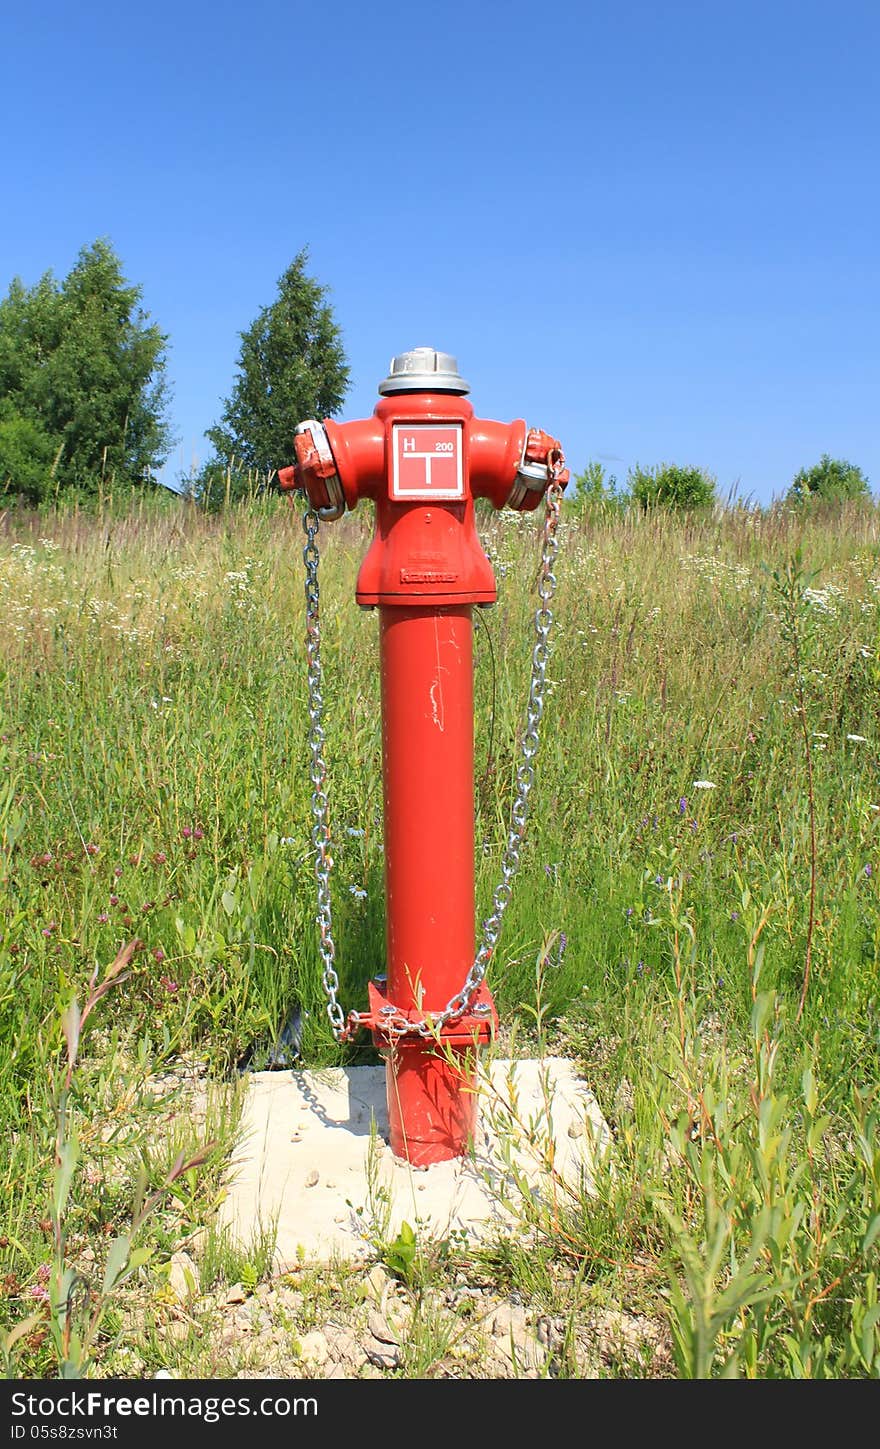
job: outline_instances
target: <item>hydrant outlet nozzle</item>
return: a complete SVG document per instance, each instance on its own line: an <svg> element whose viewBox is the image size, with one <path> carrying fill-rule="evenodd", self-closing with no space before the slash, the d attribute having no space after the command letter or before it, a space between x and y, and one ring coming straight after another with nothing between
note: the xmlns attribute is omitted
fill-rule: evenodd
<svg viewBox="0 0 880 1449"><path fill-rule="evenodd" d="M323 424L315 420L307 420L296 427L294 441L296 464L278 470L279 485L283 491L302 490L321 519L326 521L338 518L345 510L345 500L332 450Z"/></svg>
<svg viewBox="0 0 880 1449"><path fill-rule="evenodd" d="M507 506L519 511L530 510L537 506L552 481L564 488L570 479L569 470L560 466L564 460L560 442L540 429L531 428L527 432L521 460L511 492L507 500Z"/></svg>

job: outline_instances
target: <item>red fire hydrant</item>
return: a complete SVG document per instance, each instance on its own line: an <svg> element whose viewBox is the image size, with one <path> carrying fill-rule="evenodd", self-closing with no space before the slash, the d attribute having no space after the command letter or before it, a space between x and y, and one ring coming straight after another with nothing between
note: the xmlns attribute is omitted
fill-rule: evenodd
<svg viewBox="0 0 880 1449"><path fill-rule="evenodd" d="M387 975L369 983L369 1010L350 1014L350 1026L368 1026L385 1055L391 1150L418 1167L464 1154L474 1136L477 1122L476 1057L498 1024L493 1001L485 983L473 984L475 941L472 607L496 601L495 579L474 527L474 498L486 497L498 508L534 509L552 481L566 485L559 442L519 420L509 424L476 419L454 357L420 346L393 359L372 417L348 423L305 421L295 431L295 466L278 471L281 488L303 490L320 518L336 518L366 497L376 503L376 530L355 585L358 604L379 609L384 805Z"/></svg>

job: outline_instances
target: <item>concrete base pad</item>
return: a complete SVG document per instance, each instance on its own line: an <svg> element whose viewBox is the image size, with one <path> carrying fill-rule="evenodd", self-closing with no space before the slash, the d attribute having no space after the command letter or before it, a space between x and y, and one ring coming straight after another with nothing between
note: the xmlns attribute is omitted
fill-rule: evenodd
<svg viewBox="0 0 880 1449"><path fill-rule="evenodd" d="M418 1170L394 1157L387 1145L388 1123L384 1066L336 1068L319 1071L254 1073L249 1079L240 1140L220 1218L236 1242L247 1248L263 1231L275 1227L278 1267L304 1261L367 1260L375 1256L374 1243L395 1238L404 1220L428 1238L441 1239L453 1232L474 1241L511 1228L524 1195L564 1201L567 1186L590 1193L611 1135L592 1095L565 1058L541 1060L489 1061L480 1067L479 1127L472 1155Z"/></svg>

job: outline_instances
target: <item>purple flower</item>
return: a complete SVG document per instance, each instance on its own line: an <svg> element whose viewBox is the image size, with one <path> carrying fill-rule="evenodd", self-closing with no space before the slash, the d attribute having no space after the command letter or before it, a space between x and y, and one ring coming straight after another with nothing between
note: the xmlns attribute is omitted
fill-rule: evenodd
<svg viewBox="0 0 880 1449"><path fill-rule="evenodd" d="M680 797L679 804L679 814L685 814L688 807L688 803L686 797Z"/></svg>
<svg viewBox="0 0 880 1449"><path fill-rule="evenodd" d="M871 878L873 874L873 869L871 863L867 863L864 867L864 873L867 878Z"/></svg>

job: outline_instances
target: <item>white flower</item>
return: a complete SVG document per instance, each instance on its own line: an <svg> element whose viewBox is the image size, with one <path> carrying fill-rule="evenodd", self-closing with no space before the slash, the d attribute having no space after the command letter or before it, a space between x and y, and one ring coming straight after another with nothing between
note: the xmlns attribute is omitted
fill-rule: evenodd
<svg viewBox="0 0 880 1449"><path fill-rule="evenodd" d="M867 741L866 737L856 734L848 734L846 737L848 741L859 743L866 743Z"/></svg>
<svg viewBox="0 0 880 1449"><path fill-rule="evenodd" d="M705 780L696 780L692 782L692 788L702 790L710 790L716 788L715 783Z"/></svg>

